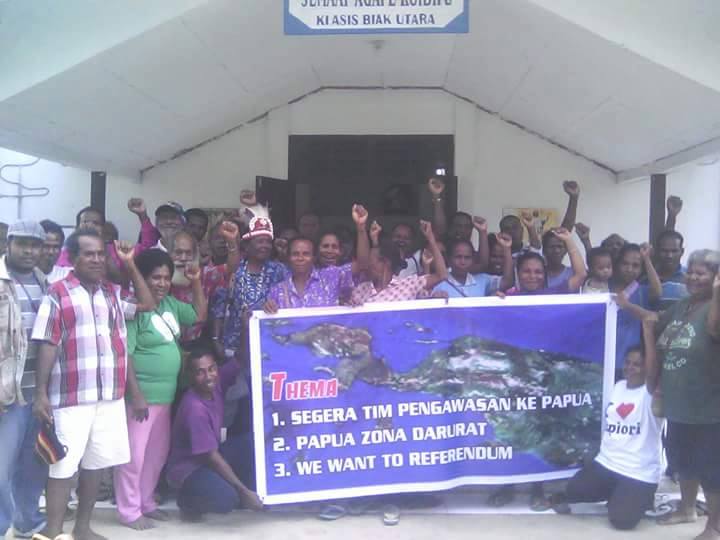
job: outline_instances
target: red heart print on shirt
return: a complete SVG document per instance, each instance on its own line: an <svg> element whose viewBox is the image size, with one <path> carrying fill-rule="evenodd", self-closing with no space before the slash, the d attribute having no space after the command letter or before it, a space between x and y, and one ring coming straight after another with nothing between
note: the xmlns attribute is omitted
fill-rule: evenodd
<svg viewBox="0 0 720 540"><path fill-rule="evenodd" d="M634 410L635 406L633 403L621 403L616 409L617 413L624 419Z"/></svg>

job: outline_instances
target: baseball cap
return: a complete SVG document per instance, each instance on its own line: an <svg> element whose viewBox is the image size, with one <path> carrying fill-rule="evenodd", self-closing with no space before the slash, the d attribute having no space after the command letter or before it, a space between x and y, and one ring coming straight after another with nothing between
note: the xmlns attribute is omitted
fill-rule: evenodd
<svg viewBox="0 0 720 540"><path fill-rule="evenodd" d="M156 208L155 212L155 216L164 211L169 211L174 212L180 215L184 221L185 216L183 207L178 203L174 201L169 201L162 204Z"/></svg>
<svg viewBox="0 0 720 540"><path fill-rule="evenodd" d="M45 232L41 225L35 221L23 220L14 223L8 227L7 238L15 237L34 238L44 242L46 237Z"/></svg>

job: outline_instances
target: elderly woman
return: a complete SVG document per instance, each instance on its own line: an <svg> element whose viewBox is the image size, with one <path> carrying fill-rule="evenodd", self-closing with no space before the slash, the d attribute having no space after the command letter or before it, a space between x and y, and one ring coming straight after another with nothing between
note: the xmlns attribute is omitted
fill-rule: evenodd
<svg viewBox="0 0 720 540"><path fill-rule="evenodd" d="M162 250L153 248L142 252L135 260L158 306L153 312L141 313L128 323L127 334L128 368L128 393L130 408L127 420L131 455L131 462L115 468L115 483L118 511L122 523L133 529L140 530L154 527L151 520L165 520L169 517L158 509L154 497L154 491L169 452L171 429L171 410L181 365L181 355L178 342L182 325L187 327L205 319L207 315L207 304L202 287L200 269L189 265L183 270L192 290L192 304L181 302L169 294L175 266L170 256Z"/></svg>
<svg viewBox="0 0 720 540"><path fill-rule="evenodd" d="M667 438L667 453L670 464L680 477L681 499L680 507L660 523L666 524L692 522L696 520L695 502L699 486L702 486L708 505L708 518L704 531L696 538L704 540L720 538L720 276L718 272L720 264L720 252L701 249L690 255L686 280L689 297L679 301L660 316L656 326L657 346L661 368L661 385L664 413L668 421Z"/></svg>

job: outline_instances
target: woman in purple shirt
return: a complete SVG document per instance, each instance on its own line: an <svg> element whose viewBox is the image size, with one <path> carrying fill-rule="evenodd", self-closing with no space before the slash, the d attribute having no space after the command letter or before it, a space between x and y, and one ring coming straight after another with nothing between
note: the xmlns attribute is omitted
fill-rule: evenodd
<svg viewBox="0 0 720 540"><path fill-rule="evenodd" d="M332 265L319 268L315 266L315 244L309 239L297 237L288 242L288 264L292 275L271 288L264 308L267 313L276 313L278 309L289 308L337 306L344 291L353 287L353 277L368 267L370 250L366 226L368 214L364 207L356 204L351 211L357 230L357 257L355 261L341 266Z"/></svg>
<svg viewBox="0 0 720 540"><path fill-rule="evenodd" d="M587 273L583 259L573 240L570 232L563 228L552 229L552 233L564 243L571 262L572 274L568 279L552 287L548 287L548 274L545 260L540 254L530 251L526 251L519 256L516 261L517 285L507 291L504 295L537 295L577 293L585 280ZM539 511L546 510L551 506L545 496L541 482L535 482L531 487L530 506L532 510ZM514 499L514 486L506 484L491 494L488 501L490 505L498 507L506 505Z"/></svg>
<svg viewBox="0 0 720 540"><path fill-rule="evenodd" d="M219 367L213 349L199 349L190 353L187 363L191 385L182 397L176 413L171 436L171 448L167 466L167 479L169 484L178 490L177 503L183 519L189 521L198 521L204 513L228 513L237 508L243 507L255 510L262 510L262 504L254 492L254 468L252 464L252 436L230 438L221 444L221 430L224 413L224 395L241 370L238 364L234 359Z"/></svg>

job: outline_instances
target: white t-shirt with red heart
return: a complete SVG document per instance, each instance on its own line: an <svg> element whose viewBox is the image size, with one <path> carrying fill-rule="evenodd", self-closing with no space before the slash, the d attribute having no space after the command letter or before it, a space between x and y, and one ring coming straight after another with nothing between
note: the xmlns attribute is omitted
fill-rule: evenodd
<svg viewBox="0 0 720 540"><path fill-rule="evenodd" d="M605 411L601 449L595 460L609 470L640 481L654 484L659 482L661 474L661 447L660 437L663 420L654 416L651 409L652 398L645 385L628 390L625 379L616 383Z"/></svg>

